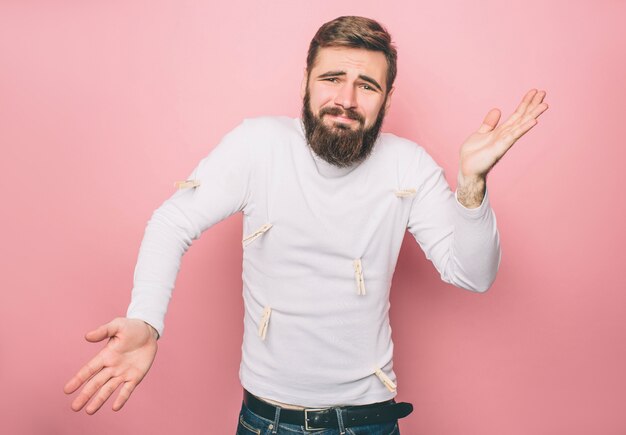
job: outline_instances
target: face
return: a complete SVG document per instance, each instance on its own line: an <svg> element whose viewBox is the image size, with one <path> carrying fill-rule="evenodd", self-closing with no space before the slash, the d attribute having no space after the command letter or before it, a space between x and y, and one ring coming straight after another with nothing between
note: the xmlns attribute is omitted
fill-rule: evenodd
<svg viewBox="0 0 626 435"><path fill-rule="evenodd" d="M363 49L336 47L320 48L313 68L305 73L302 89L304 102L303 113L303 120L309 144L318 155L330 163L340 166L347 166L365 159L369 154L379 133L393 89L387 93L386 84L387 63L383 53Z"/></svg>

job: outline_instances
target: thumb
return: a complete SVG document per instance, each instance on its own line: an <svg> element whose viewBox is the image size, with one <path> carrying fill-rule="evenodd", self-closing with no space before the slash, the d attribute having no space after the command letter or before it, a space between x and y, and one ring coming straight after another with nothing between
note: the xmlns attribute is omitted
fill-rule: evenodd
<svg viewBox="0 0 626 435"><path fill-rule="evenodd" d="M114 320L106 324L102 325L94 330L87 332L85 336L85 339L90 342L98 342L111 337L115 336L119 330L119 326L115 320Z"/></svg>
<svg viewBox="0 0 626 435"><path fill-rule="evenodd" d="M486 133L494 129L498 123L500 119L501 113L499 109L493 107L488 113L485 117L482 124L477 131L480 133Z"/></svg>

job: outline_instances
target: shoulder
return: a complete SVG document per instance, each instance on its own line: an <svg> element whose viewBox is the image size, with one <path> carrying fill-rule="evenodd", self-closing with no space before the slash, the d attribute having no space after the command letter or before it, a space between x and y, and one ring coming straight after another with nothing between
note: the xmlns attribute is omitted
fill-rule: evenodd
<svg viewBox="0 0 626 435"><path fill-rule="evenodd" d="M419 160L426 158L432 160L424 148L412 140L398 136L392 133L384 132L380 134L376 152L386 159L396 160L408 164L414 163L417 164Z"/></svg>
<svg viewBox="0 0 626 435"><path fill-rule="evenodd" d="M409 139L398 136L394 134L385 132L381 134L375 152L377 159L383 166L390 168L395 168L401 179L415 179L417 183L421 179L427 178L436 174L441 171L441 168L422 146Z"/></svg>
<svg viewBox="0 0 626 435"><path fill-rule="evenodd" d="M269 161L284 160L296 147L292 144L303 142L304 138L300 125L299 119L282 116L265 116L263 117L245 118L241 123L224 136L221 142L214 152L219 150L233 158L249 162L252 167L262 167L267 165Z"/></svg>
<svg viewBox="0 0 626 435"><path fill-rule="evenodd" d="M262 117L246 118L222 137L219 148L228 148L232 150L238 149L240 153L248 153L257 154L261 150L267 150L267 146L273 148L281 142L288 141L300 133L299 126L299 120L294 118L274 116L275 117L266 116Z"/></svg>
<svg viewBox="0 0 626 435"><path fill-rule="evenodd" d="M299 120L285 116L265 116L261 117L247 118L239 125L235 129L255 135L257 139L267 137L271 137L275 139L278 135L283 135L298 134L301 132Z"/></svg>

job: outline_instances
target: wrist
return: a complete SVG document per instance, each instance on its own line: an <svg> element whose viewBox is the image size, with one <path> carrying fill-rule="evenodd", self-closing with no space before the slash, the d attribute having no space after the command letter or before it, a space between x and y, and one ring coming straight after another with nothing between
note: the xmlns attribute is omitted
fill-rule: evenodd
<svg viewBox="0 0 626 435"><path fill-rule="evenodd" d="M474 175L466 176L459 170L457 188L457 199L460 204L469 209L479 207L483 201L486 189L486 176L482 175Z"/></svg>
<svg viewBox="0 0 626 435"><path fill-rule="evenodd" d="M144 323L147 327L150 333L154 338L156 340L160 339L159 338L159 334L157 330L151 325L148 323L144 321Z"/></svg>

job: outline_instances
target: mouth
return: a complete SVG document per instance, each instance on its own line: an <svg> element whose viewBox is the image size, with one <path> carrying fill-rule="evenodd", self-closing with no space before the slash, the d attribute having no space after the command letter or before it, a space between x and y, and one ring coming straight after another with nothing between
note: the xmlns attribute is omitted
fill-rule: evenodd
<svg viewBox="0 0 626 435"><path fill-rule="evenodd" d="M328 116L335 121L346 123L352 123L356 122L356 120L348 117L339 115L339 116L330 115L326 115Z"/></svg>
<svg viewBox="0 0 626 435"><path fill-rule="evenodd" d="M357 124L360 122L356 119L354 119L346 116L340 115L336 115L326 114L325 117L328 117L330 122L334 122L335 123L351 125Z"/></svg>

